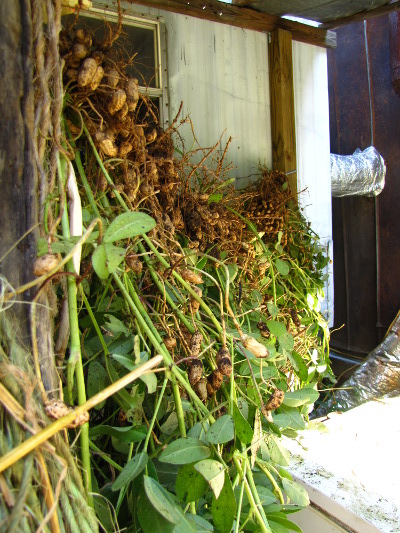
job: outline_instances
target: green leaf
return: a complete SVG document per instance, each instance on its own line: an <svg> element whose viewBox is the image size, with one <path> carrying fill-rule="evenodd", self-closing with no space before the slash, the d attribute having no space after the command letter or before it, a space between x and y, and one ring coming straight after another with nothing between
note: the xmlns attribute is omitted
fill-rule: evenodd
<svg viewBox="0 0 400 533"><path fill-rule="evenodd" d="M88 368L87 387L86 389L88 398L90 398L96 394L104 389L109 383L109 378L107 373L103 365L95 360L90 363ZM105 400L93 408L97 410L101 409L105 405Z"/></svg>
<svg viewBox="0 0 400 533"><path fill-rule="evenodd" d="M211 453L210 449L201 441L197 439L189 437L180 438L169 444L159 457L159 461L174 464L188 464L209 457Z"/></svg>
<svg viewBox="0 0 400 533"><path fill-rule="evenodd" d="M268 449L270 457L273 462L283 466L289 466L290 462L290 456L288 450L283 446L278 438L271 434L267 442Z"/></svg>
<svg viewBox="0 0 400 533"><path fill-rule="evenodd" d="M283 403L283 404L287 405L291 407L297 407L304 404L313 404L317 400L319 396L319 392L312 388L306 387L305 388L285 393L285 397Z"/></svg>
<svg viewBox="0 0 400 533"><path fill-rule="evenodd" d="M163 423L160 428L162 433L167 434L165 435L170 435L177 429L178 425L178 420L177 415L175 410L168 415L167 419Z"/></svg>
<svg viewBox="0 0 400 533"><path fill-rule="evenodd" d="M227 414L228 415L224 415L218 419L211 425L206 435L207 439L210 443L217 444L222 444L234 439L234 422L231 416Z"/></svg>
<svg viewBox="0 0 400 533"><path fill-rule="evenodd" d="M202 517L198 515L193 515L189 513L186 513L186 517L190 523L191 522L194 526L196 531L196 533L204 533L213 532L214 530L213 526Z"/></svg>
<svg viewBox="0 0 400 533"><path fill-rule="evenodd" d="M278 341L281 349L289 352L293 349L294 345L294 339L292 335L289 332L285 331L286 332L282 335L278 335Z"/></svg>
<svg viewBox="0 0 400 533"><path fill-rule="evenodd" d="M267 513L267 518L273 530L281 531L283 532L284 530L289 532L294 531L300 533L302 533L302 529L298 525L291 521L287 519L286 515L282 512L278 512L274 513ZM275 525L284 527L284 529L274 527Z"/></svg>
<svg viewBox="0 0 400 533"><path fill-rule="evenodd" d="M236 276L238 272L238 266L235 264L230 264L226 265L229 275L229 282L232 283L236 277ZM223 271L225 275L226 276L225 268Z"/></svg>
<svg viewBox="0 0 400 533"><path fill-rule="evenodd" d="M127 411L132 408L135 408L137 402L132 397L125 389L121 389L121 390L117 392L114 396L116 400L125 411ZM120 377L118 373L113 366L111 361L108 360L107 368L109 375L111 381L114 382L119 381Z"/></svg>
<svg viewBox="0 0 400 533"><path fill-rule="evenodd" d="M209 204L213 202L216 203L220 202L223 197L223 194L219 193L214 193L209 196L208 201Z"/></svg>
<svg viewBox="0 0 400 533"><path fill-rule="evenodd" d="M107 279L110 274L115 272L119 265L123 260L125 256L126 250L122 248L109 244L103 243L97 247L92 257L92 261L93 267L96 273L100 279Z"/></svg>
<svg viewBox="0 0 400 533"><path fill-rule="evenodd" d="M104 316L105 322L104 327L116 337L122 333L127 337L130 333L129 329L126 326L121 320L117 319L114 315L108 314L104 314Z"/></svg>
<svg viewBox="0 0 400 533"><path fill-rule="evenodd" d="M124 356L128 354L132 353L134 344L134 337L135 336L131 335L127 338L123 336L119 338L112 341L108 347L109 351L113 358L117 356Z"/></svg>
<svg viewBox="0 0 400 533"><path fill-rule="evenodd" d="M295 351L292 350L287 353L286 354L291 363L294 370L297 376L305 383L308 379L308 370L307 366L300 355Z"/></svg>
<svg viewBox="0 0 400 533"><path fill-rule="evenodd" d="M187 436L190 437L195 438L200 440L206 444L208 443L208 441L206 437L206 431L207 433L209 427L209 423L207 421L205 422L198 422L188 431Z"/></svg>
<svg viewBox="0 0 400 533"><path fill-rule="evenodd" d="M308 506L310 502L309 497L307 492L301 485L294 481L289 480L285 478L282 478L282 485L285 492L290 499L293 504L298 505L303 507Z"/></svg>
<svg viewBox="0 0 400 533"><path fill-rule="evenodd" d="M156 226L156 221L151 217L145 213L135 211L137 212L128 212L118 215L111 223L105 232L103 240L104 243L111 243L122 239L131 238L141 234L146 233Z"/></svg>
<svg viewBox="0 0 400 533"><path fill-rule="evenodd" d="M253 437L253 429L244 417L235 403L233 405L233 414L232 412L235 427L235 431L237 436L242 443L247 444L251 444Z"/></svg>
<svg viewBox="0 0 400 533"><path fill-rule="evenodd" d="M181 500L185 501L186 503L197 500L205 493L208 488L208 483L202 475L195 469L193 464L188 464L180 468L176 479L175 490L177 497Z"/></svg>
<svg viewBox="0 0 400 533"><path fill-rule="evenodd" d="M147 373L140 376L139 377L145 384L147 388L148 394L152 394L156 391L157 387L157 378L154 372L150 372L152 373Z"/></svg>
<svg viewBox="0 0 400 533"><path fill-rule="evenodd" d="M205 459L195 464L194 467L206 480L209 484L214 493L215 497L218 498L220 494L224 484L224 466L219 462L215 460L211 459Z"/></svg>
<svg viewBox="0 0 400 533"><path fill-rule="evenodd" d="M289 273L290 269L290 265L285 261L282 260L278 258L275 261L275 265L277 270L281 275L285 276Z"/></svg>
<svg viewBox="0 0 400 533"><path fill-rule="evenodd" d="M268 312L271 314L272 318L276 318L278 316L279 312L279 307L277 306L273 303L272 302L268 302L267 305Z"/></svg>
<svg viewBox="0 0 400 533"><path fill-rule="evenodd" d="M115 491L120 490L134 479L143 471L147 464L148 456L146 452L140 452L133 457L124 467L116 479L112 486L112 490Z"/></svg>
<svg viewBox="0 0 400 533"><path fill-rule="evenodd" d="M218 498L214 494L212 501L212 516L215 527L222 533L228 533L231 531L236 512L236 502L231 482L228 473L225 471L225 482Z"/></svg>
<svg viewBox="0 0 400 533"><path fill-rule="evenodd" d="M186 518L179 506L175 503L171 494L167 491L155 480L148 476L143 476L143 487L139 494L137 505L139 522L144 533L180 533L195 533L196 529L192 525Z"/></svg>
<svg viewBox="0 0 400 533"><path fill-rule="evenodd" d="M266 323L269 330L275 337L278 337L283 335L287 332L285 324L282 323L274 320L267 320Z"/></svg>
<svg viewBox="0 0 400 533"><path fill-rule="evenodd" d="M133 442L140 442L146 438L147 431L145 428L119 427L115 427L104 425L98 425L91 428L89 432L90 438L93 438L100 435L108 435L114 437L119 440L130 443Z"/></svg>
<svg viewBox="0 0 400 533"><path fill-rule="evenodd" d="M305 429L305 424L304 420L299 412L296 408L282 405L278 414L273 414L273 419L275 424L282 428L291 428L295 430L301 430Z"/></svg>
<svg viewBox="0 0 400 533"><path fill-rule="evenodd" d="M262 505L265 506L269 505L275 502L277 498L276 497L271 490L270 490L266 487L262 485L258 485L257 487L257 491Z"/></svg>
<svg viewBox="0 0 400 533"><path fill-rule="evenodd" d="M136 365L132 358L126 357L123 355L112 354L113 358L130 371L132 371L148 360L148 354L145 352L141 352L141 361ZM154 372L149 372L138 377L144 382L147 388L149 394L155 393L157 386L157 378Z"/></svg>
<svg viewBox="0 0 400 533"><path fill-rule="evenodd" d="M262 369L263 380L268 380L272 378L279 378L279 372L274 364L269 364L263 360ZM260 361L256 360L251 360L250 362L254 375L255 379L260 379ZM241 366L239 371L240 375L246 376L250 375L249 362L245 361ZM271 356L275 350L270 346L272 345L266 344Z"/></svg>

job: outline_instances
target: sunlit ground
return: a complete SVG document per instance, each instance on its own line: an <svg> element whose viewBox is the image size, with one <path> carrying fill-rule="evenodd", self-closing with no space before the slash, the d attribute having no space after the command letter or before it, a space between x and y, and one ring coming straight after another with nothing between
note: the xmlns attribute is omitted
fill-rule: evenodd
<svg viewBox="0 0 400 533"><path fill-rule="evenodd" d="M328 496L332 500L343 506L352 513L361 517L377 527L380 532L400 532L400 397L368 403L342 414L331 413L324 423L328 431L324 432L312 430L302 432L298 443L286 441L285 444L293 454L293 464L291 471L306 483Z"/></svg>

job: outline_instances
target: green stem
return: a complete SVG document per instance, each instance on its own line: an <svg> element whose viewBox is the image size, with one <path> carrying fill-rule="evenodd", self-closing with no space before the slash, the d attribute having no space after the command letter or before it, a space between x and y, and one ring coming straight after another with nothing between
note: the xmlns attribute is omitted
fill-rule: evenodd
<svg viewBox="0 0 400 533"><path fill-rule="evenodd" d="M100 457L110 464L114 468L120 472L123 468L117 463L111 459L108 455L99 448L91 441L90 442L90 448L92 448L96 453L100 455Z"/></svg>
<svg viewBox="0 0 400 533"><path fill-rule="evenodd" d="M174 400L175 404L179 430L180 430L181 437L186 437L186 431L184 415L181 398L178 384L177 383L175 375L171 373L170 378L172 385Z"/></svg>
<svg viewBox="0 0 400 533"><path fill-rule="evenodd" d="M100 219L100 214L90 186L87 179L82 163L79 151L75 151L75 162L86 194L94 214Z"/></svg>
<svg viewBox="0 0 400 533"><path fill-rule="evenodd" d="M174 269L173 271L173 275L179 282L189 293L193 298L197 300L205 313L211 320L220 334L222 333L223 329L221 325L209 307L204 301L192 288ZM143 234L142 237L143 239L156 256L159 261L167 268L171 268L169 264L159 252L153 244L147 235Z"/></svg>
<svg viewBox="0 0 400 533"><path fill-rule="evenodd" d="M86 402L86 392L80 341L80 334L78 313L76 277L68 275L67 280L68 302L70 330L70 354L67 366L67 390L69 403L73 404L73 398L74 374L76 375L76 379L78 402L78 406ZM81 450L81 457L83 468L85 472L84 481L87 497L88 504L93 507L91 476L89 441L89 423L85 423L81 428L80 438ZM67 208L67 202L65 196L64 207L61 221L63 236L70 239L69 222ZM60 181L65 192L65 163L63 169L60 158L58 156L58 170ZM69 272L75 272L73 260L72 257L67 264L67 268Z"/></svg>
<svg viewBox="0 0 400 533"><path fill-rule="evenodd" d="M129 483L120 490L117 503L115 509L116 514L118 517L119 512L128 488ZM126 464L131 460L133 451L133 442L131 442L129 448L126 461Z"/></svg>
<svg viewBox="0 0 400 533"><path fill-rule="evenodd" d="M149 327L133 301L128 291L116 273L112 273L113 277L119 288L124 296L127 303L133 312L141 328L147 335L150 341L159 354L163 357L165 366L170 367L172 372L191 398L194 403L209 417L211 423L216 420L210 415L208 410L183 376L181 372L174 363L167 349L161 345Z"/></svg>
<svg viewBox="0 0 400 533"><path fill-rule="evenodd" d="M271 262L270 268L269 269L272 281L273 295L274 301L275 306L277 298L276 295L276 290L275 275L273 267Z"/></svg>
<svg viewBox="0 0 400 533"><path fill-rule="evenodd" d="M268 525L268 521L263 508L262 505L261 501L258 494L257 488L256 488L251 468L247 468L246 473L246 478L248 482L255 501L256 503L263 520ZM246 461L248 460L246 456Z"/></svg>
<svg viewBox="0 0 400 533"><path fill-rule="evenodd" d="M281 504L284 505L284 500L282 492L273 476L272 475L269 471L267 467L260 460L256 459L256 463L257 465L268 478L272 485L276 494L278 497Z"/></svg>
<svg viewBox="0 0 400 533"><path fill-rule="evenodd" d="M246 469L247 463L245 463L244 467L242 483L241 484L238 503L236 516L236 520L235 533L239 533L240 527L240 522L241 512L243 500L245 485L245 480L244 478L246 474Z"/></svg>
<svg viewBox="0 0 400 533"><path fill-rule="evenodd" d="M244 475L238 457L234 455L233 460L237 470L241 476L243 480L247 497L252 508L256 519L260 527L260 531L264 533L272 533L268 525L268 520L264 519L259 510L248 481L248 469L246 469L246 475Z"/></svg>
<svg viewBox="0 0 400 533"><path fill-rule="evenodd" d="M168 380L169 379L165 378L155 407L152 419L150 423L144 444L143 450L146 451L149 443L150 438L158 413L165 391Z"/></svg>

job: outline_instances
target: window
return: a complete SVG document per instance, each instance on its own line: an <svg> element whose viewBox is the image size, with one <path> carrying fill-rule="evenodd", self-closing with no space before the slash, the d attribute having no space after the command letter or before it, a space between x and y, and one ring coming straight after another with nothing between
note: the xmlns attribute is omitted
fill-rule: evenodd
<svg viewBox="0 0 400 533"><path fill-rule="evenodd" d="M143 19L139 17L123 14L122 33L112 47L113 55L118 59L124 58L129 64L126 69L127 74L138 79L140 92L150 97L158 111L159 122L163 124L164 119L168 116L166 112L167 107L165 86L166 70L166 60L165 45L161 47L161 42L165 43L165 31L162 23L158 20ZM74 27L77 28L85 26L93 33L94 40L103 41L108 28L115 32L118 27L118 12L95 8L86 11L82 11ZM63 17L64 28L75 23L76 15L67 15Z"/></svg>

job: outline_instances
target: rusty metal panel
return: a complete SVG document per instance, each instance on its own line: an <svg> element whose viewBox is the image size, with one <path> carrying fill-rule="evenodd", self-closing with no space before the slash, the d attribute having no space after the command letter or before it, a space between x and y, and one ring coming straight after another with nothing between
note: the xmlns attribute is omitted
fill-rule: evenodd
<svg viewBox="0 0 400 533"><path fill-rule="evenodd" d="M338 46L337 51L328 51L331 139L331 152L345 155L350 154L358 147L362 149L373 144L383 156L387 165L386 185L384 191L376 198L352 198L332 199L333 217L335 308L335 327L346 326L332 335L332 345L344 350L366 353L375 347L380 341L400 307L400 285L398 281L398 267L400 259L400 218L397 213L400 197L400 182L397 177L400 173L400 100L391 85L389 43L388 37L389 17L385 16L370 21L351 25L337 30Z"/></svg>

